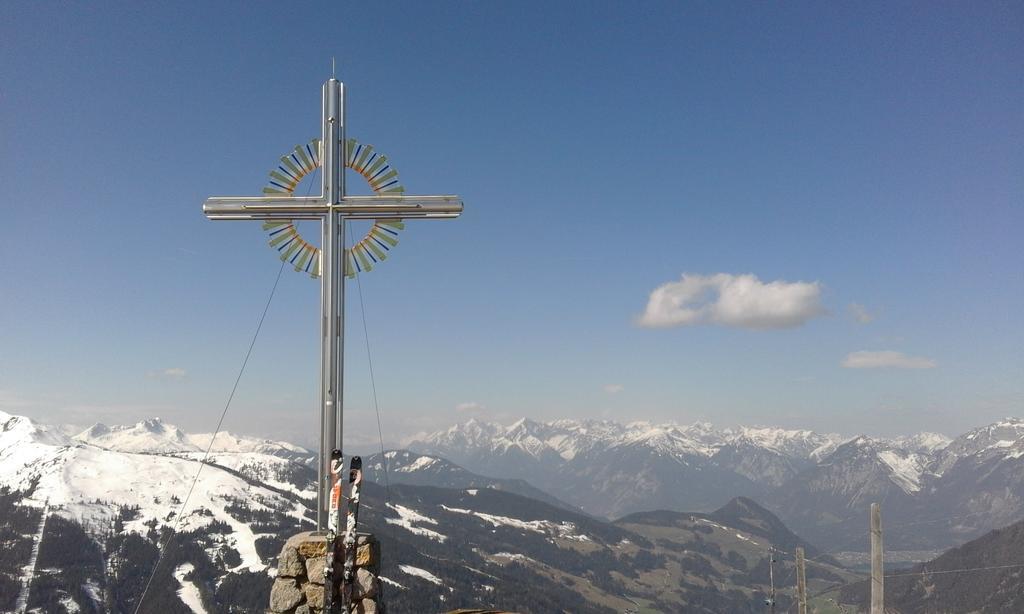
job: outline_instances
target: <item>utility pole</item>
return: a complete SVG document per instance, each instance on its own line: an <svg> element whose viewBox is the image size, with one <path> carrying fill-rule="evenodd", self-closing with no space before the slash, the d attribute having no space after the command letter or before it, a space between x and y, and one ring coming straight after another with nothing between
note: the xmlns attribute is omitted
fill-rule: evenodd
<svg viewBox="0 0 1024 614"><path fill-rule="evenodd" d="M871 567L871 601L870 614L884 614L884 581L882 532L880 507L878 503L872 503L870 510Z"/></svg>
<svg viewBox="0 0 1024 614"><path fill-rule="evenodd" d="M806 580L805 571L805 557L803 547L796 547L797 582L798 604L798 614L807 614Z"/></svg>

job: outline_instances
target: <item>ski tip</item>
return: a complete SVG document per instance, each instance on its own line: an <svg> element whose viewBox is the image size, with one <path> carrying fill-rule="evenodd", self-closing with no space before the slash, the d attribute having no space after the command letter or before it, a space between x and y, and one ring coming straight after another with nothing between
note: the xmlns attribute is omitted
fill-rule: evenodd
<svg viewBox="0 0 1024 614"><path fill-rule="evenodd" d="M355 470L361 470L362 462L360 456L354 456L351 458L350 469Z"/></svg>
<svg viewBox="0 0 1024 614"><path fill-rule="evenodd" d="M331 453L331 459L334 460L341 459L343 455L341 450L339 449L334 449Z"/></svg>

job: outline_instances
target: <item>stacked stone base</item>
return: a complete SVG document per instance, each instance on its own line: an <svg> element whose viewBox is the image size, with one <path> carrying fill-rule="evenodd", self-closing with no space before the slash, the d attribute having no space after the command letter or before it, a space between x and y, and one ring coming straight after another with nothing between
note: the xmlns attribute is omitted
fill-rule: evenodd
<svg viewBox="0 0 1024 614"><path fill-rule="evenodd" d="M325 612L325 589L323 572L327 554L326 542L324 536L315 532L303 532L290 538L283 547L279 557L278 574L271 591L269 612L276 614L319 614ZM357 534L357 543L355 579L352 590L356 614L383 614L382 592L379 578L380 560L379 542L370 534ZM338 560L334 566L338 583L330 589L334 597L332 601L336 604L340 601L340 579L344 561ZM332 610L342 612L340 607Z"/></svg>

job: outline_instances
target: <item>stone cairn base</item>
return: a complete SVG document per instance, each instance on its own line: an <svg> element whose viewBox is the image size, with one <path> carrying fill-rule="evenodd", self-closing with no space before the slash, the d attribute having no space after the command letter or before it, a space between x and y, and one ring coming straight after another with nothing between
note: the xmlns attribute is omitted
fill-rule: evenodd
<svg viewBox="0 0 1024 614"><path fill-rule="evenodd" d="M278 574L271 591L269 613L278 614L324 614L325 592L323 572L327 553L325 538L315 532L303 532L291 537L283 547L279 557ZM380 563L380 544L371 534L357 534L356 568L353 588L354 610L355 614L383 614L381 583L379 579ZM340 600L340 582L332 588L335 604ZM334 565L340 580L343 561L339 560Z"/></svg>

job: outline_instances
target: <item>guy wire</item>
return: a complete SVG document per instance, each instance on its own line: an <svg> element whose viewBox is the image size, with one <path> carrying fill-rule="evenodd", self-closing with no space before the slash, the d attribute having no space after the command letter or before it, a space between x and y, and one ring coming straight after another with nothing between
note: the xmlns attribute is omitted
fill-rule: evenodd
<svg viewBox="0 0 1024 614"><path fill-rule="evenodd" d="M379 405L369 341L364 302L360 276L358 271L355 275L359 297L360 310L365 342L368 366L377 424L381 455L384 472L384 481L387 504L391 503L388 469L388 460L384 447ZM350 243L354 248L355 244L351 224L348 224L348 231Z"/></svg>
<svg viewBox="0 0 1024 614"><path fill-rule="evenodd" d="M175 535L188 503L204 467L210 454L217 435L221 429L227 412L230 406L248 362L277 288L286 262L282 260L280 267L247 351L226 403L220 415L217 425L197 470L195 476L176 516L173 527L167 534L158 550L158 558L150 574L134 612L138 614L165 553L171 538Z"/></svg>

